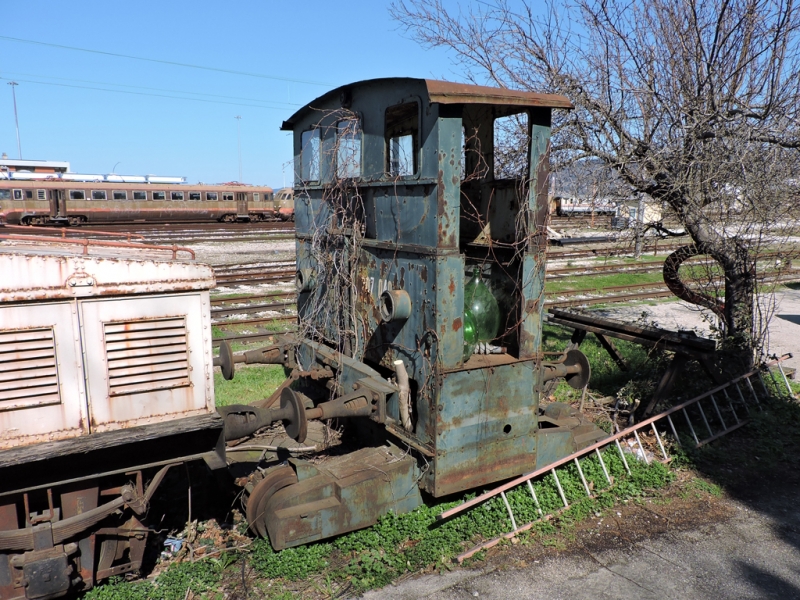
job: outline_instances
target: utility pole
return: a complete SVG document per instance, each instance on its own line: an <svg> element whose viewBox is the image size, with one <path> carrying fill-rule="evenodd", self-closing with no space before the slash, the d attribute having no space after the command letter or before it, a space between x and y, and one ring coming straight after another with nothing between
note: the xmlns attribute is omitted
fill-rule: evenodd
<svg viewBox="0 0 800 600"><path fill-rule="evenodd" d="M12 86L12 92L14 111L18 149L18 155L20 160L22 159L20 138L18 120L17 108L15 92L15 87L19 84L14 81L9 81L8 85Z"/></svg>
<svg viewBox="0 0 800 600"><path fill-rule="evenodd" d="M242 163L241 148L240 129L240 125L241 117L242 116L238 115L234 117L237 119L237 136L238 154L239 176L239 180L238 178L239 183L242 183Z"/></svg>

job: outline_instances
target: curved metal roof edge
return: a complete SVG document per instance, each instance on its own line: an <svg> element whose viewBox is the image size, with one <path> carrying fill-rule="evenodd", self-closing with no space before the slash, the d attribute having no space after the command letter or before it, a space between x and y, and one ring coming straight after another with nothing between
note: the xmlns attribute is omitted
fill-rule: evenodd
<svg viewBox="0 0 800 600"><path fill-rule="evenodd" d="M547 108L572 109L574 106L569 99L562 95L522 91L437 80L402 77L380 78L359 81L340 86L316 98L298 110L281 125L281 130L292 130L295 122L316 104L323 104L346 89L375 83L408 81L409 82L425 82L430 102L444 104L489 104L523 106Z"/></svg>

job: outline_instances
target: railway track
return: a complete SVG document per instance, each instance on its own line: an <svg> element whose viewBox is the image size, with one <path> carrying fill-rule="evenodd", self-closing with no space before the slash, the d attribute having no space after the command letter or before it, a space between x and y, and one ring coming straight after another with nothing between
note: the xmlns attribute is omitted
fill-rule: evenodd
<svg viewBox="0 0 800 600"><path fill-rule="evenodd" d="M297 318L294 313L285 314L294 307L294 292L276 292L275 293L216 300L212 301L212 319L218 319L225 316L257 314L268 311L284 311L284 314L265 316L248 319L237 319L215 320L213 325L221 330L244 325L255 327L260 330L254 332L228 333L214 339L215 346L222 340L245 342L263 341L276 333L275 326L279 324L291 324ZM561 308L577 306L588 306L673 297L672 293L662 281L650 283L631 284L572 290L546 293L545 308ZM800 272L781 275L773 280L784 283L800 281ZM224 303L232 304L246 300L250 302L243 307L223 307ZM273 328L269 331L263 328L268 326Z"/></svg>

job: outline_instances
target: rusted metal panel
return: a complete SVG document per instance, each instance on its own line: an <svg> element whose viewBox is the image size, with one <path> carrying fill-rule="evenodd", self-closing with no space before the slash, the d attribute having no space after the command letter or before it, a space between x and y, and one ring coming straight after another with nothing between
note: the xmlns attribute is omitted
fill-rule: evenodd
<svg viewBox="0 0 800 600"><path fill-rule="evenodd" d="M82 300L80 306L85 346L87 354L86 375L89 411L92 431L106 431L214 411L213 394L206 393L205 364L213 362L210 355L210 317L207 292L132 298Z"/></svg>
<svg viewBox="0 0 800 600"><path fill-rule="evenodd" d="M527 361L476 370L464 370L442 374L442 386L437 399L436 420L436 450L435 467L428 478L431 492L438 497L504 479L532 468L536 461L536 445L538 400L534 392L534 362Z"/></svg>
<svg viewBox="0 0 800 600"><path fill-rule="evenodd" d="M394 447L363 448L347 455L335 457L320 465L312 465L303 461L294 461L299 481L273 495L266 507L266 522L272 544L277 550L327 538L374 524L380 516L392 512L402 515L423 503L415 482L419 472L414 458Z"/></svg>

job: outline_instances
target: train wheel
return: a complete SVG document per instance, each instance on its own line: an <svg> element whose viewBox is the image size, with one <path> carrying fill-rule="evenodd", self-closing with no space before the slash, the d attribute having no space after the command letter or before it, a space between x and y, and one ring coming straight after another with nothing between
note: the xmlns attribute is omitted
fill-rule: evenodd
<svg viewBox="0 0 800 600"><path fill-rule="evenodd" d="M263 537L268 537L265 516L265 509L270 499L277 491L298 482L296 472L289 466L280 466L267 471L263 478L255 484L247 500L246 509L246 518L251 531Z"/></svg>

